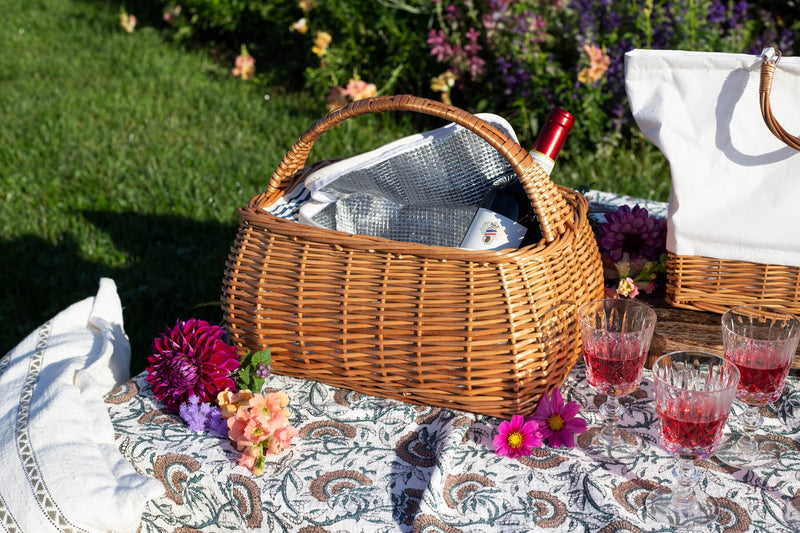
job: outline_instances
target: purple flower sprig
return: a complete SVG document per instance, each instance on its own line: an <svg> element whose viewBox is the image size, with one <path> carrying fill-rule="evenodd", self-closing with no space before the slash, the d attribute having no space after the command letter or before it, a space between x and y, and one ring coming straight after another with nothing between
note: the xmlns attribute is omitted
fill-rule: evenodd
<svg viewBox="0 0 800 533"><path fill-rule="evenodd" d="M268 347L267 349L253 353L249 353L240 359L240 366L235 379L239 390L250 390L256 392L261 391L266 380L271 373L271 353Z"/></svg>
<svg viewBox="0 0 800 533"><path fill-rule="evenodd" d="M221 413L219 408L207 402L200 402L199 396L191 395L186 402L182 403L179 408L179 415L187 424L190 430L196 432L206 432L211 431L223 437L228 436L228 427L226 421L222 418Z"/></svg>
<svg viewBox="0 0 800 533"><path fill-rule="evenodd" d="M533 449L539 448L546 440L548 445L554 448L564 447L571 448L575 446L574 434L586 432L587 422L577 415L581 406L575 401L565 403L559 388L555 388L550 394L543 395L532 418L526 421L521 415L514 415L510 421L502 421L498 428L498 434L494 437L493 442L497 454L511 458L531 455Z"/></svg>

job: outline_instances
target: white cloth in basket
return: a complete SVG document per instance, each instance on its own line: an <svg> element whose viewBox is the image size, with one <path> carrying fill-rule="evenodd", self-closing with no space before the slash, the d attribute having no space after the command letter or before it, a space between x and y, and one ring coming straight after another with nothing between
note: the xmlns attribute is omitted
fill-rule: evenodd
<svg viewBox="0 0 800 533"><path fill-rule="evenodd" d="M667 249L675 254L800 267L800 238L796 235L800 222L800 152L788 147L768 130L760 113L759 100L760 57L755 55L657 50L633 50L625 55L626 86L633 114L641 130L665 155L670 163L672 182L668 224ZM786 130L795 134L800 133L800 105L796 99L800 88L800 57L782 57L775 74L771 102L776 118Z"/></svg>
<svg viewBox="0 0 800 533"><path fill-rule="evenodd" d="M104 397L115 385L129 379L130 345L123 328L121 304L113 280L102 278L97 295L74 304L35 330L0 361L0 530L43 533L52 531L105 532L137 531L145 504L150 499L164 494L164 487L154 478L139 475L118 449Z"/></svg>

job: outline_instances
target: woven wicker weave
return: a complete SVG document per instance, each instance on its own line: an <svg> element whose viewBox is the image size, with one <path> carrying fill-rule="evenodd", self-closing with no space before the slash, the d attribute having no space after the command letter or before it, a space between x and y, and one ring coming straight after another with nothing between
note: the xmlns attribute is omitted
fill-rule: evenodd
<svg viewBox="0 0 800 533"><path fill-rule="evenodd" d="M412 96L393 96L359 100L324 117L303 134L275 170L266 192L255 197L241 212L241 224L226 266L222 300L225 319L236 344L243 350L271 349L275 372L319 381L373 395L503 417L532 414L542 394L561 384L582 353L576 308L603 295L602 267L594 236L586 217L587 203L582 194L554 184L524 149L489 124L460 109ZM483 138L509 161L527 190L539 218L544 239L535 246L502 252L470 251L413 244L307 226L273 216L263 210L309 172L306 162L311 146L326 131L345 120L365 114L387 111L412 111L436 116L460 124Z"/></svg>
<svg viewBox="0 0 800 533"><path fill-rule="evenodd" d="M740 305L758 303L783 307L796 314L800 314L800 267L774 265L696 256L683 256L669 253L667 267L667 303L677 307L723 313L728 309ZM769 100L777 60L766 59L762 62L759 95L761 112L766 125L775 135L790 147L800 150L800 140L783 129L773 115ZM800 367L800 358L796 364Z"/></svg>

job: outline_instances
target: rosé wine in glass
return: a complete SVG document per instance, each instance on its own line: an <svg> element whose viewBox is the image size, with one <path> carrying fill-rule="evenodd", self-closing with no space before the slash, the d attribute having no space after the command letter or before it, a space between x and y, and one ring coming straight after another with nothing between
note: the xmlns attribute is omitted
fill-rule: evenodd
<svg viewBox="0 0 800 533"><path fill-rule="evenodd" d="M738 366L741 375L736 398L746 405L739 417L739 422L744 431L739 436L736 431L720 448L716 455L719 460L733 467L744 469L756 469L770 466L778 461L780 454L779 447L768 443L760 445L753 436L763 423L763 418L758 411L758 406L771 403L780 398L800 337L800 320L784 310L769 306L745 305L728 310L722 317L722 328L725 356Z"/></svg>
<svg viewBox="0 0 800 533"><path fill-rule="evenodd" d="M655 520L675 528L691 528L703 526L717 521L718 507L696 487L704 473L695 465L694 460L706 458L713 454L720 442L725 424L735 396L740 377L740 373L736 365L724 358L702 352L682 351L664 355L654 363L652 371L655 388L656 411L660 422L659 444L678 460L673 472L679 482L675 490L661 489L654 491L646 497L645 506L648 515Z"/></svg>
<svg viewBox="0 0 800 533"><path fill-rule="evenodd" d="M731 350L725 354L730 359L740 368L741 376L737 398L746 403L753 404L767 404L776 401L780 396L787 376L791 368L792 359L783 357L780 353L763 353L775 350L767 346L763 347L754 346L744 348L738 351Z"/></svg>
<svg viewBox="0 0 800 533"><path fill-rule="evenodd" d="M642 350L638 334L614 333L609 333L606 337L599 342L589 341L584 348L584 355L588 383L599 392L610 395L622 395L629 394L637 389L641 381L645 362L647 357L647 352Z"/></svg>
<svg viewBox="0 0 800 533"><path fill-rule="evenodd" d="M617 397L631 393L639 387L656 321L656 313L651 307L638 301L623 299L606 299L587 303L578 310L588 383L597 391L607 395L607 400L599 409L606 422L600 431L590 438L584 449L595 457L618 460L638 455L643 446L641 438L619 428L618 421L625 412Z"/></svg>
<svg viewBox="0 0 800 533"><path fill-rule="evenodd" d="M705 458L711 455L721 439L726 421L729 413L718 413L707 419L700 417L689 407L681 407L678 413L671 413L664 410L656 411L660 421L660 429L659 440L663 448L670 453L676 455L695 455L700 458Z"/></svg>

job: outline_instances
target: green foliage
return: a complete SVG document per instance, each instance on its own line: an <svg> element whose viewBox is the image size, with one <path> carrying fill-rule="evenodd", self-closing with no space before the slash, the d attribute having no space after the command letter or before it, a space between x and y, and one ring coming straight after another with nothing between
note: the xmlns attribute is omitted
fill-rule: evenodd
<svg viewBox="0 0 800 533"><path fill-rule="evenodd" d="M306 13L294 2L245 2L192 0L183 4L178 19L163 20L163 6L148 0L127 0L124 7L139 20L133 34L120 29L120 3L59 0L7 3L0 21L0 139L0 261L4 266L0 287L4 300L0 320L6 331L0 343L0 355L60 309L95 292L100 275L116 280L134 353L132 371L142 371L151 340L177 319L201 318L215 324L223 321L219 301L226 259L238 225L237 210L266 187L268 179L294 141L327 111L323 97L331 87L356 76L376 84L382 92L440 96L429 88L430 80L450 67L432 56L427 42L430 30L441 28L466 47L468 29L482 21L479 1L472 3L474 11L443 26L445 5L429 0L392 0L325 2ZM530 142L548 106L557 102L573 109L580 121L553 175L556 181L576 188L586 186L665 201L669 193L669 168L662 155L608 106L625 100L614 92L608 73L595 84L576 86L575 78L591 62L568 29L579 13L562 12L561 18L548 15L546 38L526 48L503 33L490 45L484 31L478 39L487 70L473 80L470 73L451 88L454 103L467 109L492 111L512 119L524 142ZM394 114L354 118L326 133L313 147L312 160L351 156L441 123L422 123L408 115ZM522 57L535 76L508 94L499 58ZM658 39L658 17L648 31L639 17L626 33L612 34L608 25L595 24L592 44L620 43L635 31ZM245 82L230 75L233 59L244 43L256 59L257 78ZM771 6L775 30L797 31L796 1ZM311 50L316 30L332 34L324 66ZM555 11L557 2L514 2L513 16L527 5ZM734 28L738 39L749 39L760 32L758 24ZM310 29L305 35L288 28L305 15ZM704 27L700 24L688 34L704 40Z"/></svg>
<svg viewBox="0 0 800 533"><path fill-rule="evenodd" d="M240 367L235 376L235 380L238 390L242 390L246 389L256 393L260 392L265 382L265 378L269 375L271 362L271 353L268 347L266 350L248 354L240 358Z"/></svg>
<svg viewBox="0 0 800 533"><path fill-rule="evenodd" d="M153 338L178 319L197 317L219 324L222 319L219 301L225 262L238 226L238 209L266 187L269 177L294 141L326 112L324 102L305 94L284 93L232 77L228 68L206 52L188 52L140 20L133 34L124 33L119 24L119 6L61 0L11 3L0 19L0 117L0 261L2 265L0 321L5 333L0 340L0 356L61 309L96 292L99 277L108 276L116 280L134 353L133 370L140 371ZM407 122L388 116L361 117L325 134L312 149L312 159L347 156L415 132Z"/></svg>
<svg viewBox="0 0 800 533"><path fill-rule="evenodd" d="M430 2L421 1L411 4L396 2L364 2L360 0L340 0L336 2L319 2L318 6L304 14L310 28L302 45L309 59L305 71L306 87L315 94L324 97L330 88L345 85L351 79L360 79L377 84L379 94L394 94L400 92L421 94L427 91L428 80L419 77L419 73L430 71L433 63L426 51L425 34L432 21L428 14ZM325 31L333 37L324 57L319 58L310 51L317 31Z"/></svg>
<svg viewBox="0 0 800 533"><path fill-rule="evenodd" d="M510 120L523 144L532 144L541 122L552 106L564 106L576 115L577 125L566 148L583 156L604 157L615 149L631 146L627 140L636 129L627 107L623 74L625 51L638 47L747 52L773 42L789 53L800 32L796 0L744 2L729 0L514 0L385 0L366 2L361 0L258 2L242 0L190 0L184 4L187 23L200 32L200 41L225 42L232 54L244 43L256 58L260 82L305 88L319 99L355 78L376 84L379 94L407 93L442 99L468 110L497 112ZM332 36L329 44L313 49L320 31ZM593 58L586 53L595 50L600 56Z"/></svg>

